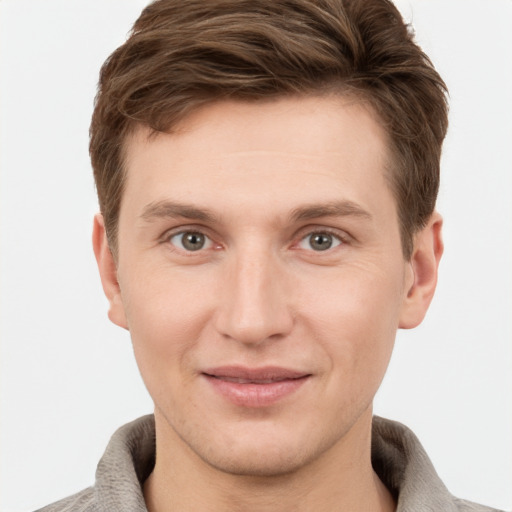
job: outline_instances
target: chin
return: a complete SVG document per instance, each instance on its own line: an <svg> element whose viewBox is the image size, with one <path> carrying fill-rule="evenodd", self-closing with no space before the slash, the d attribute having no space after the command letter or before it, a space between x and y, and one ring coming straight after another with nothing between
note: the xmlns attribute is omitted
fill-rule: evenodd
<svg viewBox="0 0 512 512"><path fill-rule="evenodd" d="M226 428L221 436L222 429L207 432L203 432L203 436L189 439L189 447L209 466L227 474L251 477L275 477L293 474L317 460L338 441L338 437L333 435L326 435L311 425L296 423L295 428L289 424L279 425L274 422L270 421L258 425L242 422L232 429Z"/></svg>
<svg viewBox="0 0 512 512"><path fill-rule="evenodd" d="M288 475L296 472L307 464L313 457L308 457L303 451L290 446L271 447L258 445L236 450L232 450L228 453L214 453L211 451L202 455L203 460L212 467L224 473L239 476L264 478Z"/></svg>

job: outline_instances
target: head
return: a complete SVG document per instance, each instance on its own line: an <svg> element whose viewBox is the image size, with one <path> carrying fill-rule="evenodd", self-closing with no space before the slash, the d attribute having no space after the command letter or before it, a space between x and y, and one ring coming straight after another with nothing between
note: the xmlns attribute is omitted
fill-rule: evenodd
<svg viewBox="0 0 512 512"><path fill-rule="evenodd" d="M433 211L437 192L440 149L446 126L446 107L441 79L413 41L394 6L387 1L295 0L160 1L150 4L138 20L129 39L104 65L91 130L91 152L102 213L95 222L94 244L112 321L130 331L138 366L155 404L158 463L170 452L184 464L220 469L230 474L273 475L295 472L337 451L348 466L359 461L361 444L368 448L372 401L387 367L397 329L419 324L434 292L441 247L439 219Z"/></svg>
<svg viewBox="0 0 512 512"><path fill-rule="evenodd" d="M391 156L387 171L387 178L397 205L404 258L410 259L414 234L425 225L434 210L439 183L439 166L442 142L447 128L447 107L445 99L445 85L427 57L415 43L411 34L394 5L389 0L295 0L291 1L243 0L182 1L160 0L150 4L138 19L127 42L115 51L103 66L90 133L90 151L100 204L111 249L116 256L118 218L124 190L126 139L139 126L147 127L154 133L173 131L179 122L203 105L227 99L255 102L281 97L335 94L357 98L371 106L388 134Z"/></svg>

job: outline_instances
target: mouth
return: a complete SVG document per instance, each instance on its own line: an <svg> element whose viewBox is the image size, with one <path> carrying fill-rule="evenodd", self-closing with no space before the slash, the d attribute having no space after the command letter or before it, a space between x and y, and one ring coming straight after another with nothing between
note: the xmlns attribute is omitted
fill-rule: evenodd
<svg viewBox="0 0 512 512"><path fill-rule="evenodd" d="M245 407L263 407L273 405L299 390L309 379L313 375L305 372L279 367L250 368L235 366L226 366L205 370L202 374L216 392L235 405Z"/></svg>

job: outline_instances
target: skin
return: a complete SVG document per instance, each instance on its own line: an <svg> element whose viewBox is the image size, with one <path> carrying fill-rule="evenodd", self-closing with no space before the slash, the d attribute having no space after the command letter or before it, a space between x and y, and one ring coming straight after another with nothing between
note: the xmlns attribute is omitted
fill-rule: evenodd
<svg viewBox="0 0 512 512"><path fill-rule="evenodd" d="M142 127L126 141L126 184L119 219L118 257L114 260L107 244L101 215L96 216L93 239L104 290L110 303L109 319L130 331L137 363L155 406L157 450L156 467L144 486L149 511L182 510L352 510L394 510L393 499L372 470L370 455L372 401L387 368L398 328L412 328L421 322L434 292L442 249L440 217L435 213L426 227L415 236L412 259L405 262L402 251L396 205L385 175L390 161L387 136L373 112L360 102L341 97L284 98L262 103L226 102L209 104L186 119L173 133L148 138L149 131ZM256 368L276 365L309 375L298 390L265 407L248 407L226 400L204 376L205 369L228 365ZM183 243L183 232L205 235L203 248L191 252ZM319 251L314 236L333 242L329 249Z"/></svg>

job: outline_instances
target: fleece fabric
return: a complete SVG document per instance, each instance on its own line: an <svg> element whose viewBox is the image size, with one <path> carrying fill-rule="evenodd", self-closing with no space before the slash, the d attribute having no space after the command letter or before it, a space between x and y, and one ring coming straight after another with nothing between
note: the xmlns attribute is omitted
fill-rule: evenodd
<svg viewBox="0 0 512 512"><path fill-rule="evenodd" d="M456 498L451 495L438 476L426 453L415 435L405 425L375 416L373 420L372 433L372 463L375 471L397 500L397 512L501 512L494 509ZM95 484L78 493L39 510L39 512L147 512L142 490L142 485L153 469L155 458L155 434L154 417L150 415L141 418L122 427L113 435L97 467Z"/></svg>

